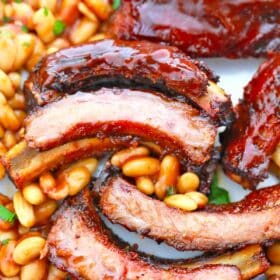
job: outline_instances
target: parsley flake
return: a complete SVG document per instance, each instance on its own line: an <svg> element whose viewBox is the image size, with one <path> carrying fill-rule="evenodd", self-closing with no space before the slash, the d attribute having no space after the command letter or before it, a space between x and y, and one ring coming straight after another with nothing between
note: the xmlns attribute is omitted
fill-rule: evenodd
<svg viewBox="0 0 280 280"><path fill-rule="evenodd" d="M21 28L22 31L26 33L28 33L29 30L27 26L26 25L22 25Z"/></svg>
<svg viewBox="0 0 280 280"><path fill-rule="evenodd" d="M118 9L120 7L121 1L122 0L114 0L113 3L112 7L113 7L114 10Z"/></svg>
<svg viewBox="0 0 280 280"><path fill-rule="evenodd" d="M56 20L54 24L53 33L57 36L61 35L64 31L66 26L65 26L64 22L60 20Z"/></svg>
<svg viewBox="0 0 280 280"><path fill-rule="evenodd" d="M169 186L166 191L166 195L169 196L176 194L175 189L173 186Z"/></svg>
<svg viewBox="0 0 280 280"><path fill-rule="evenodd" d="M5 239L1 241L2 246L3 245L7 245L9 243L10 239Z"/></svg>
<svg viewBox="0 0 280 280"><path fill-rule="evenodd" d="M215 173L210 189L211 191L209 197L209 203L218 205L222 204L226 204L230 202L229 195L229 193L224 189L219 187L218 182L218 177L217 173Z"/></svg>
<svg viewBox="0 0 280 280"><path fill-rule="evenodd" d="M43 12L44 16L48 16L49 12L48 8L44 7L43 10Z"/></svg>
<svg viewBox="0 0 280 280"><path fill-rule="evenodd" d="M16 218L16 214L12 212L8 209L2 205L0 205L0 219L6 222L14 223L12 222L14 222Z"/></svg>
<svg viewBox="0 0 280 280"><path fill-rule="evenodd" d="M6 23L7 23L11 22L11 18L6 16L3 17L3 22Z"/></svg>
<svg viewBox="0 0 280 280"><path fill-rule="evenodd" d="M21 3L23 1L21 0L14 0L15 3Z"/></svg>

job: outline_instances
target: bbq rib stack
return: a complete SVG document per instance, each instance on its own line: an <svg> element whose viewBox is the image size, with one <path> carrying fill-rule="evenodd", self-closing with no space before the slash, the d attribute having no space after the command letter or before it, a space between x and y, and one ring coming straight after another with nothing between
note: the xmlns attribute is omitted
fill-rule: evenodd
<svg viewBox="0 0 280 280"><path fill-rule="evenodd" d="M24 86L28 101L29 113L25 123L26 139L2 159L16 185L20 188L43 172L92 154L97 156L129 146L136 146L144 141L153 141L161 146L162 154L171 153L177 156L185 170L195 172L200 178L200 190L207 193L217 159L214 147L218 126L231 124L233 113L230 99L216 84L216 78L206 66L191 59L174 47L163 46L147 42L130 42L105 40L59 51L44 58L31 75ZM199 268L167 266L161 261L153 262L135 252L127 252L104 226L97 213L96 206L112 221L159 241L164 241L180 250L197 250L216 251L279 239L280 227L279 185L253 193L242 201L225 206L209 206L205 210L190 213L168 207L163 202L144 195L119 176L110 176L91 193L86 188L76 197L67 199L53 218L53 225L48 236L49 257L52 262L78 279L103 279L108 277L118 279L241 279L240 271L234 266L225 265L221 262L202 264ZM257 262L255 271L250 273L251 277L266 270L268 264L263 256L259 253L249 261Z"/></svg>
<svg viewBox="0 0 280 280"><path fill-rule="evenodd" d="M197 173L201 180L201 190L207 193L216 160L214 145L218 126L230 123L233 118L233 113L230 98L215 83L216 78L206 66L192 60L174 47L167 47L147 42L128 42L106 40L62 50L43 59L31 75L25 86L30 114L25 122L27 147L17 156L7 154L5 163L13 180L20 187L31 177L46 168L53 168L62 160L67 162L96 152L100 154L111 149L137 144L141 140L157 142L163 149L163 153L172 153L178 156L185 169ZM39 158L44 158L45 164L38 165ZM63 150L57 146L65 145ZM28 165L26 159L33 163ZM90 138L97 137L99 141ZM38 153L37 149L45 152Z"/></svg>

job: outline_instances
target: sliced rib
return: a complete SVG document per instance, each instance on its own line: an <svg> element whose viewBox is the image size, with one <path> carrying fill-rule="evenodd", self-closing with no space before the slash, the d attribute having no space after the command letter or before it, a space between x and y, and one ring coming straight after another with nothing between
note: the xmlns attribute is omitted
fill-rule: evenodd
<svg viewBox="0 0 280 280"><path fill-rule="evenodd" d="M280 52L280 4L279 0L262 1L246 0L238 1L226 0L222 1L218 0L203 0L199 1L191 0L167 0L163 1L155 0L123 0L120 8L114 15L109 31L118 38L129 40L133 40L146 39L176 46L191 56L202 57L224 56L234 58L238 57L257 56L264 56L271 52Z"/></svg>
<svg viewBox="0 0 280 280"><path fill-rule="evenodd" d="M43 105L56 100L67 94L72 94L79 90L97 89L103 86L110 87L112 86L130 88L152 89L160 91L168 96L180 101L189 102L201 109L215 119L220 119L224 125L232 121L233 113L230 98L213 82L216 78L204 64L194 61L176 48L143 41L132 42L108 40L104 40L61 50L44 58L31 75L25 85L25 90L30 109L37 105Z"/></svg>
<svg viewBox="0 0 280 280"><path fill-rule="evenodd" d="M185 280L215 280L242 279L239 271L235 266L217 265L209 265L194 269L172 268L165 268L142 259L136 252L129 251L122 248L116 243L116 240L104 226L96 211L93 207L91 198L87 189L76 197L67 199L57 214L47 239L47 247L49 251L49 260L59 268L68 272L73 276L79 279L89 280L110 279L120 280L125 279L136 280L148 280L152 279L159 280L165 279L166 280L176 279Z"/></svg>
<svg viewBox="0 0 280 280"><path fill-rule="evenodd" d="M73 141L54 148L47 151L40 152L33 148L28 147L26 142L24 141L19 144L13 149L7 152L1 159L1 160L14 184L15 184L17 188L23 188L26 184L31 182L43 173L43 172L57 169L59 167L85 157L94 156L98 157L103 155L107 152L112 152L119 149L137 144L135 140L130 137L122 138L107 138L103 139L93 138L89 138Z"/></svg>
<svg viewBox="0 0 280 280"><path fill-rule="evenodd" d="M280 55L277 55L261 65L257 72L245 89L244 98L237 107L237 119L234 123L231 128L226 131L223 136L224 151L223 162L223 166L226 173L234 180L248 188L255 188L259 182L265 179L268 175L268 170L270 159L280 140Z"/></svg>
<svg viewBox="0 0 280 280"><path fill-rule="evenodd" d="M280 185L256 191L250 194L242 201L222 206L208 206L202 211L190 212L182 211L178 209L169 207L163 202L147 196L142 193L123 179L116 177L106 184L101 192L100 207L102 211L112 222L120 224L131 230L150 237L160 241L164 241L168 244L180 250L195 250L216 251L248 244L263 243L269 240L280 239Z"/></svg>
<svg viewBox="0 0 280 280"><path fill-rule="evenodd" d="M212 154L217 128L206 118L201 116L197 110L186 104L175 102L158 95L141 91L122 89L109 89L103 88L93 93L83 92L79 92L73 95L69 95L62 99L56 102L39 109L28 117L25 122L26 132L25 137L30 147L42 149L48 149L75 139L96 135L100 137L109 136L118 136L127 135L138 136L148 140L153 140L176 154L180 157L184 156L189 161L197 165L202 164L209 160Z"/></svg>

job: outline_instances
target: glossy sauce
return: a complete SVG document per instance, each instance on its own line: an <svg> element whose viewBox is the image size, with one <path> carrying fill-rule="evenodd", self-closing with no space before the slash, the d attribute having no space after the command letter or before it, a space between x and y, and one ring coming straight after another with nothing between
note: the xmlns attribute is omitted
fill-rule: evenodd
<svg viewBox="0 0 280 280"><path fill-rule="evenodd" d="M162 42L179 47L183 51L192 56L203 56L207 57L216 56L238 57L255 56L262 56L272 51L280 51L280 0L274 0L267 1L261 0L226 0L222 1L218 0L147 0L124 0L123 4L113 19L111 29L112 34L119 38L128 40L133 39L148 39L154 41Z"/></svg>
<svg viewBox="0 0 280 280"><path fill-rule="evenodd" d="M271 156L280 140L280 55L278 55L263 64L245 89L244 96L244 101L238 105L237 110L238 117L231 130L225 133L225 148L223 161L224 169L233 178L232 173L241 177L242 184L248 187L254 187L267 176L268 167Z"/></svg>

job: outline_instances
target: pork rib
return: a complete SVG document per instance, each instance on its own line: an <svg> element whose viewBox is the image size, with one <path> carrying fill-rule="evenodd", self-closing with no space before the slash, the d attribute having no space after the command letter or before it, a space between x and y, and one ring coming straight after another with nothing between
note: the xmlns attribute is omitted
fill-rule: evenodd
<svg viewBox="0 0 280 280"><path fill-rule="evenodd" d="M93 156L97 157L102 156L107 152L112 152L130 146L137 145L137 141L130 137L121 137L115 138L111 137L111 138L100 139L96 138L89 138L73 141L46 151L41 152L27 146L25 140L16 146L17 153L15 154L13 149L9 150L1 159L2 164L4 165L10 177L18 189L19 188L23 188L26 184L31 182L44 172L56 169L61 166L86 157Z"/></svg>
<svg viewBox="0 0 280 280"><path fill-rule="evenodd" d="M73 95L69 95L62 99L56 102L39 109L28 117L25 122L26 132L25 137L30 147L43 149L48 149L75 139L96 135L102 137L107 135L112 136L129 135L141 137L148 140L154 140L179 156L185 156L187 160L197 165L205 163L211 157L217 129L207 118L201 116L197 110L186 104L175 102L158 95L141 91L122 89L109 89L103 88L94 93L78 92Z"/></svg>
<svg viewBox="0 0 280 280"><path fill-rule="evenodd" d="M112 86L130 88L153 89L161 92L177 100L190 103L201 109L215 119L220 119L222 124L229 124L233 118L232 104L229 97L213 82L216 78L204 64L194 61L174 47L170 47L143 41L132 42L108 40L105 40L64 49L45 57L32 73L25 85L25 91L30 109L37 105L41 106L58 99L67 94L72 94L79 90L85 90L96 89L104 86L108 87Z"/></svg>
<svg viewBox="0 0 280 280"><path fill-rule="evenodd" d="M237 107L237 120L233 123L232 127L224 133L223 138L224 155L222 161L225 172L234 180L248 188L255 188L259 182L266 178L268 174L268 170L270 159L280 140L280 55L277 55L261 65L258 71L245 89L244 98Z"/></svg>
<svg viewBox="0 0 280 280"><path fill-rule="evenodd" d="M123 0L120 8L116 13L109 28L110 32L118 38L129 40L133 40L146 39L158 42L162 42L176 46L191 56L202 57L224 56L234 58L238 57L257 56L263 56L270 52L280 52L280 4L279 0L272 0L268 1L260 0L256 1L248 0L237 1L227 0L222 1L218 0L204 0L200 1L192 0L167 0L163 1L157 0Z"/></svg>
<svg viewBox="0 0 280 280"><path fill-rule="evenodd" d="M204 211L191 212L187 212L174 208L168 207L165 203L147 196L139 191L123 179L116 177L109 181L101 191L100 207L102 211L112 222L121 224L130 230L146 235L159 241L164 241L170 245L180 250L195 250L216 251L243 245L248 244L264 243L269 240L280 239L280 185L275 186L253 192L240 202L230 204L222 206L207 206Z"/></svg>
<svg viewBox="0 0 280 280"><path fill-rule="evenodd" d="M207 265L196 269L170 268L164 268L157 264L150 263L144 260L135 252L131 252L121 248L116 244L116 240L112 238L109 231L105 228L96 211L93 207L91 198L88 190L84 190L79 196L67 199L57 214L53 225L47 239L47 245L49 252L49 260L59 268L65 270L78 279L90 280L97 279L109 279L122 280L120 279L141 280L149 279L162 280L177 279L184 280L215 280L242 279L239 271L235 266L219 265Z"/></svg>

